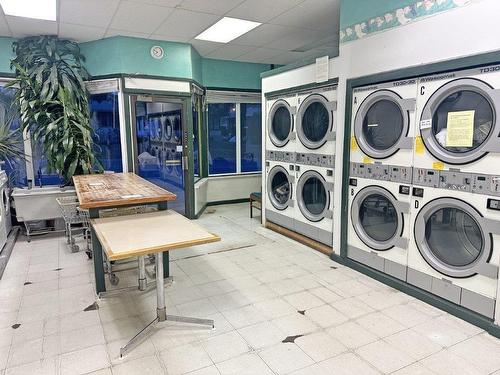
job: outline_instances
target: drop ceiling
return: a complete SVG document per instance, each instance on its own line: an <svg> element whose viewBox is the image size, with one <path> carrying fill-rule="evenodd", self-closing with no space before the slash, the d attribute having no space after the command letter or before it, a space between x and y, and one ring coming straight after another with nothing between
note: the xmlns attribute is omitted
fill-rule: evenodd
<svg viewBox="0 0 500 375"><path fill-rule="evenodd" d="M187 43L192 44L201 55L208 58L275 64L286 64L308 58L326 55L335 56L338 49L339 19L339 0L58 0L58 22L45 21L7 16L0 14L0 36L19 37L42 34L56 34L60 37L83 42L119 35ZM260 22L262 25L227 44L209 42L193 39L200 33L224 16L235 17Z"/></svg>

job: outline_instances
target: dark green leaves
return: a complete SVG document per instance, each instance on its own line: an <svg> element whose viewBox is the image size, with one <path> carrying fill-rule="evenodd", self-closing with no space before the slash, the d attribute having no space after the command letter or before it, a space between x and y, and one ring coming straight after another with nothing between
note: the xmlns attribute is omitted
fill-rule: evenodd
<svg viewBox="0 0 500 375"><path fill-rule="evenodd" d="M84 59L77 44L67 40L61 40L53 36L40 36L21 39L13 43L15 57L10 64L16 73L16 79L9 85L18 87L16 99L21 112L22 128L27 129L35 142L41 142L50 168L58 172L64 179L66 183L70 183L73 175L91 173L93 169L100 169L100 165L93 153L93 144L92 140L93 130L90 124L88 96L83 80L88 74L82 64Z"/></svg>

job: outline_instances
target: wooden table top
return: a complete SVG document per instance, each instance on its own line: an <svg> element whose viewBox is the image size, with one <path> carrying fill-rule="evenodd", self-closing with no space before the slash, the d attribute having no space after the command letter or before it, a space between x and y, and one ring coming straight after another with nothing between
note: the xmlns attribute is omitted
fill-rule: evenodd
<svg viewBox="0 0 500 375"><path fill-rule="evenodd" d="M156 203L166 201L172 201L176 199L176 195L168 191L157 186L133 173L111 173L109 174L98 174L74 176L73 179L80 206L82 209L112 207L135 204L139 204Z"/></svg>
<svg viewBox="0 0 500 375"><path fill-rule="evenodd" d="M220 237L209 232L195 222L186 218L175 211L165 210L143 214L93 219L91 221L96 234L109 260L116 260L156 253L219 241Z"/></svg>

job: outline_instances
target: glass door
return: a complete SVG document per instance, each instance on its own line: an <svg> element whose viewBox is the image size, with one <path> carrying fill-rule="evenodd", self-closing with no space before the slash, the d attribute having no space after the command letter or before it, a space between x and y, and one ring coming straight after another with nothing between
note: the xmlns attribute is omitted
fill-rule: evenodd
<svg viewBox="0 0 500 375"><path fill-rule="evenodd" d="M169 203L169 208L174 210L184 215L186 211L185 189L186 185L187 156L185 141L187 137L184 114L184 105L182 100L173 98L165 98L139 95L132 97L132 103L134 127L134 145L135 152L134 169L135 173L153 183L177 195L177 200Z"/></svg>

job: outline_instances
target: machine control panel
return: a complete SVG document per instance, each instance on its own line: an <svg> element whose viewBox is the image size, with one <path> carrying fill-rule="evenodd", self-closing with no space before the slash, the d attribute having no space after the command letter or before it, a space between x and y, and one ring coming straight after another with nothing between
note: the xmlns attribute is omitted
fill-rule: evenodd
<svg viewBox="0 0 500 375"><path fill-rule="evenodd" d="M480 194L484 194L491 195L500 196L500 176L490 175L482 175L478 174L472 176L472 192Z"/></svg>
<svg viewBox="0 0 500 375"><path fill-rule="evenodd" d="M270 150L266 151L266 160L271 161L276 161L290 163L295 163L295 161L296 157L294 152L280 151L268 151Z"/></svg>
<svg viewBox="0 0 500 375"><path fill-rule="evenodd" d="M460 191L469 192L471 191L471 184L472 176L471 174L451 171L439 171L439 187L443 189Z"/></svg>
<svg viewBox="0 0 500 375"><path fill-rule="evenodd" d="M389 181L390 174L389 173L390 167L386 165L380 164L369 164L366 168L367 175L365 176L368 178L383 181Z"/></svg>
<svg viewBox="0 0 500 375"><path fill-rule="evenodd" d="M392 181L402 183L411 183L412 179L412 168L410 167L390 166L390 176L389 180Z"/></svg>
<svg viewBox="0 0 500 375"><path fill-rule="evenodd" d="M299 164L311 166L315 166L327 168L334 168L335 162L335 155L324 155L312 153L296 153L296 163Z"/></svg>
<svg viewBox="0 0 500 375"><path fill-rule="evenodd" d="M413 184L417 185L429 187L439 187L439 171L431 170L420 168L415 168L413 171Z"/></svg>
<svg viewBox="0 0 500 375"><path fill-rule="evenodd" d="M410 184L412 179L412 167L404 167L392 165L386 165L378 163L371 164L351 162L350 165L350 176L355 177L371 179L383 181L387 181Z"/></svg>

